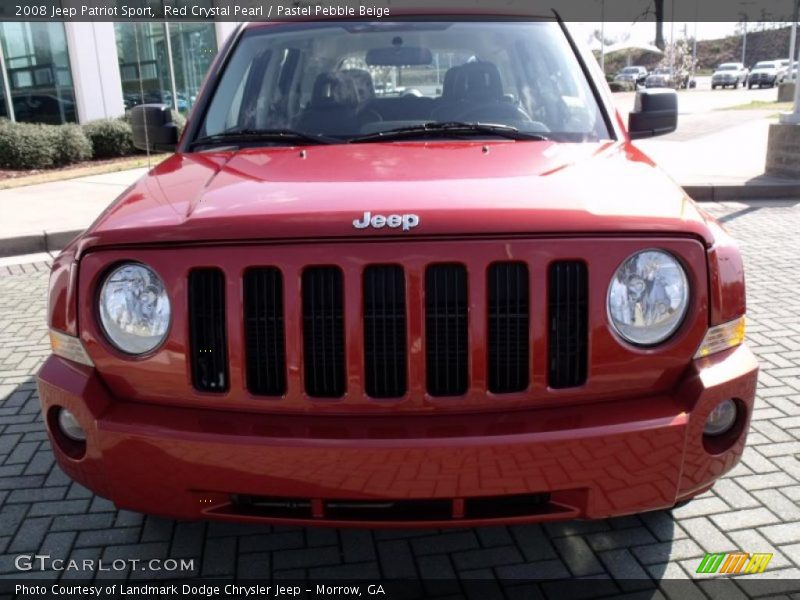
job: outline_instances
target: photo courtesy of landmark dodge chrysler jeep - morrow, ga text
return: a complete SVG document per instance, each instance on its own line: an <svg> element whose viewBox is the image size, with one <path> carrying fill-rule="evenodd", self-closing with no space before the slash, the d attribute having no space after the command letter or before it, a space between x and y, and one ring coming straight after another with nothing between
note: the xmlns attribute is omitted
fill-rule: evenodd
<svg viewBox="0 0 800 600"><path fill-rule="evenodd" d="M742 455L754 400L758 364L744 342L745 294L742 259L729 235L629 141L676 130L678 97L673 89L640 90L626 129L594 58L576 45L559 20L466 19L252 23L240 27L216 58L180 141L165 106L137 105L130 114L138 146L176 152L132 186L54 260L47 316L53 351L38 376L42 410L58 464L75 480L124 509L174 517L361 526L445 526L605 517L673 507L709 489Z"/></svg>

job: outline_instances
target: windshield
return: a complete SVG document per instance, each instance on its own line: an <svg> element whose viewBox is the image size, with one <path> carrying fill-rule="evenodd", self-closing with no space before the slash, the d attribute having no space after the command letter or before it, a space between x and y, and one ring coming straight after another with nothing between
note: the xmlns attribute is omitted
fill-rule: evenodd
<svg viewBox="0 0 800 600"><path fill-rule="evenodd" d="M739 68L735 65L720 65L717 70L720 71L731 71L736 70Z"/></svg>
<svg viewBox="0 0 800 600"><path fill-rule="evenodd" d="M755 65L756 70L757 69L770 69L775 67L774 63L770 62L760 62Z"/></svg>
<svg viewBox="0 0 800 600"><path fill-rule="evenodd" d="M653 74L664 75L669 75L672 71L668 68L656 68L653 72Z"/></svg>
<svg viewBox="0 0 800 600"><path fill-rule="evenodd" d="M233 53L210 102L196 139L238 131L283 130L346 140L385 131L431 123L487 123L504 125L561 141L591 141L610 138L600 110L571 47L555 22L319 22L272 25L247 29Z"/></svg>
<svg viewBox="0 0 800 600"><path fill-rule="evenodd" d="M637 67L629 67L622 69L621 73L626 74L635 74L639 72L639 68Z"/></svg>

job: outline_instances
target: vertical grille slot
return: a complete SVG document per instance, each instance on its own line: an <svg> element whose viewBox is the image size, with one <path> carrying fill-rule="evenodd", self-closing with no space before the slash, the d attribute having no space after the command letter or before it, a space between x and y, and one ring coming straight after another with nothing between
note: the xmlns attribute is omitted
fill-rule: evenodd
<svg viewBox="0 0 800 600"><path fill-rule="evenodd" d="M273 267L247 269L244 278L244 307L247 387L255 395L280 396L286 392L286 373L284 335L283 284L281 272Z"/></svg>
<svg viewBox="0 0 800 600"><path fill-rule="evenodd" d="M425 303L426 307L426 372L428 392L434 396L463 395L468 389L468 307L466 267L454 263L428 266L426 273Z"/></svg>
<svg viewBox="0 0 800 600"><path fill-rule="evenodd" d="M511 393L525 390L529 383L529 279L527 266L521 262L492 263L488 271L488 382L489 390L494 393Z"/></svg>
<svg viewBox="0 0 800 600"><path fill-rule="evenodd" d="M375 398L391 398L403 396L407 390L406 375L406 322L405 283L403 270L400 266L386 265L367 266L363 274L364 340L365 364L365 388L368 395Z"/></svg>
<svg viewBox="0 0 800 600"><path fill-rule="evenodd" d="M225 392L228 388L228 368L225 320L226 315L225 304L225 281L222 272L217 269L196 269L190 272L188 289L190 333L191 368L193 385L196 389L208 392Z"/></svg>
<svg viewBox="0 0 800 600"><path fill-rule="evenodd" d="M587 300L588 280L586 264L578 261L562 261L551 264L549 270L549 296L548 300L549 318L549 387L554 388L565 388L579 386L586 382L588 345L587 334Z"/></svg>
<svg viewBox="0 0 800 600"><path fill-rule="evenodd" d="M307 395L314 397L341 397L345 391L345 368L343 314L343 274L337 267L313 267L305 270L302 276L303 327L304 349L305 385Z"/></svg>

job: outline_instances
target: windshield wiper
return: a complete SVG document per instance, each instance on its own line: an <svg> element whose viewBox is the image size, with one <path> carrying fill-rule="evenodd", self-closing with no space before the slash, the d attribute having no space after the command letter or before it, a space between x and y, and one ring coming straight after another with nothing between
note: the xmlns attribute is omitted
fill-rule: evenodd
<svg viewBox="0 0 800 600"><path fill-rule="evenodd" d="M431 122L413 126L397 128L356 137L350 139L348 143L359 143L416 138L430 136L450 136L454 137L479 135L497 136L515 140L526 140L545 141L550 139L540 133L526 132L511 126L498 124L474 122Z"/></svg>
<svg viewBox="0 0 800 600"><path fill-rule="evenodd" d="M192 147L222 144L256 142L282 142L297 145L336 144L344 142L340 139L296 131L289 129L234 129L196 139L191 143Z"/></svg>

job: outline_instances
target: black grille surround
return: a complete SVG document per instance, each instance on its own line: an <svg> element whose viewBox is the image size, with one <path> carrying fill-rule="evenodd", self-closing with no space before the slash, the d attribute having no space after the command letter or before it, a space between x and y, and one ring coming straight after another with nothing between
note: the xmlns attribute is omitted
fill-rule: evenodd
<svg viewBox="0 0 800 600"><path fill-rule="evenodd" d="M305 391L309 396L334 398L343 396L346 390L346 374L344 332L344 287L342 270L334 266L307 267L302 273L302 303L305 374Z"/></svg>
<svg viewBox="0 0 800 600"><path fill-rule="evenodd" d="M588 358L588 275L586 264L581 261L558 261L549 265L548 284L548 356L548 386L557 389L581 386L586 382Z"/></svg>
<svg viewBox="0 0 800 600"><path fill-rule="evenodd" d="M221 270L214 268L193 269L189 274L188 283L189 325L190 333L191 371L193 385L198 390L205 392L216 392L221 393L227 391L229 385L226 330L225 325L225 279Z"/></svg>
<svg viewBox="0 0 800 600"><path fill-rule="evenodd" d="M468 351L468 302L467 271L465 266L460 264L440 264L429 266L426 271L425 300L426 379L428 393L433 396L452 396L465 394L469 384Z"/></svg>
<svg viewBox="0 0 800 600"><path fill-rule="evenodd" d="M283 308L283 283L281 271L274 267L249 268L245 273L243 281L244 301L245 343L247 386L250 392L256 395L281 396L286 392L286 372L284 319Z"/></svg>
<svg viewBox="0 0 800 600"><path fill-rule="evenodd" d="M394 265L373 265L366 268L363 273L362 291L363 295L365 382L366 393L373 398L394 398L403 396L406 392L407 386L406 365L407 361L406 338L406 298L404 273L402 267Z"/></svg>
<svg viewBox="0 0 800 600"><path fill-rule="evenodd" d="M499 394L525 391L529 384L530 377L529 295L529 278L527 265L519 262L503 262L490 265L487 276L488 313L487 356L488 386L490 392Z"/></svg>

